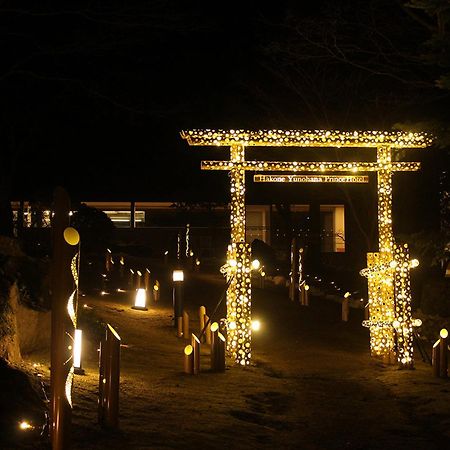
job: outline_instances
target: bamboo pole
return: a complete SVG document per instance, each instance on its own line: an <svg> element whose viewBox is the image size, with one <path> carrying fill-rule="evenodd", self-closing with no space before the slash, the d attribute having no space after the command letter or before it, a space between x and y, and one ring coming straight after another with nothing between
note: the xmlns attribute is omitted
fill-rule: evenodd
<svg viewBox="0 0 450 450"><path fill-rule="evenodd" d="M79 236L76 230L69 227L70 198L63 188L56 188L54 195L54 216L52 220L52 240L53 248L51 285L52 289L51 342L51 358L50 437L53 450L66 450L71 448L70 438L72 411L72 402L71 398L73 374L72 344L70 336L73 336L76 324L78 273L76 259L78 250Z"/></svg>
<svg viewBox="0 0 450 450"><path fill-rule="evenodd" d="M439 376L442 378L448 378L448 332L445 328L440 331L439 348L440 358L439 371Z"/></svg>
<svg viewBox="0 0 450 450"><path fill-rule="evenodd" d="M177 331L177 337L181 338L182 336L183 338L183 317L176 317Z"/></svg>
<svg viewBox="0 0 450 450"><path fill-rule="evenodd" d="M205 322L206 326L205 333L205 340L207 345L211 345L211 323L208 316L206 314L205 317Z"/></svg>
<svg viewBox="0 0 450 450"><path fill-rule="evenodd" d="M159 301L160 297L160 284L158 280L155 280L155 283L153 287L153 298L156 304Z"/></svg>
<svg viewBox="0 0 450 450"><path fill-rule="evenodd" d="M440 376L440 340L438 340L433 344L432 351L432 362L433 374L436 378Z"/></svg>
<svg viewBox="0 0 450 450"><path fill-rule="evenodd" d="M99 422L102 427L106 428L117 429L119 425L119 398L120 376L120 337L114 328L109 324L107 324L106 331L106 335L101 346L99 388Z"/></svg>
<svg viewBox="0 0 450 450"><path fill-rule="evenodd" d="M189 314L185 311L183 311L182 324L182 331L183 335L186 339L189 338Z"/></svg>
<svg viewBox="0 0 450 450"><path fill-rule="evenodd" d="M184 372L188 374L194 374L194 349L192 345L187 345L184 350Z"/></svg>
<svg viewBox="0 0 450 450"><path fill-rule="evenodd" d="M200 371L200 342L196 335L192 333L191 338L191 344L193 348L193 373L197 375Z"/></svg>
<svg viewBox="0 0 450 450"><path fill-rule="evenodd" d="M342 321L347 322L348 322L349 318L349 300L348 298L344 298L342 302Z"/></svg>

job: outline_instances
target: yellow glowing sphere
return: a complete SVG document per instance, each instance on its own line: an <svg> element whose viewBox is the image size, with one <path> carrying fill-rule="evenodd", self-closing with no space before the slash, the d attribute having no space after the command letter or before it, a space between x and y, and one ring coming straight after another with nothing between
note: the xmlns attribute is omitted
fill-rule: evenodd
<svg viewBox="0 0 450 450"><path fill-rule="evenodd" d="M309 285L305 284L304 287L304 288L307 292L310 288Z"/></svg>
<svg viewBox="0 0 450 450"><path fill-rule="evenodd" d="M398 320L394 320L396 321L393 321L393 327L396 329L400 327L400 322Z"/></svg>
<svg viewBox="0 0 450 450"><path fill-rule="evenodd" d="M261 327L261 324L259 320L253 320L251 326L252 330L255 331L259 331Z"/></svg>
<svg viewBox="0 0 450 450"><path fill-rule="evenodd" d="M67 227L64 231L63 234L65 241L70 245L74 246L78 244L80 240L80 237L78 232L75 228L71 227Z"/></svg>
<svg viewBox="0 0 450 450"><path fill-rule="evenodd" d="M211 325L210 330L211 328L211 332L214 332L218 330L219 328L219 324L216 322L215 322Z"/></svg>
<svg viewBox="0 0 450 450"><path fill-rule="evenodd" d="M159 290L159 286L155 284L153 287L154 290L157 291Z"/></svg>
<svg viewBox="0 0 450 450"><path fill-rule="evenodd" d="M193 350L193 349L192 345L187 345L184 350L185 355L188 356L192 354Z"/></svg>
<svg viewBox="0 0 450 450"><path fill-rule="evenodd" d="M414 319L413 322L413 326L416 327L420 327L422 324L422 320L420 319Z"/></svg>
<svg viewBox="0 0 450 450"><path fill-rule="evenodd" d="M415 268L419 266L419 260L417 259L412 259L410 262L410 266L411 268Z"/></svg>
<svg viewBox="0 0 450 450"><path fill-rule="evenodd" d="M228 260L228 265L231 267L236 267L237 265L237 261L233 259L229 259L231 260Z"/></svg>
<svg viewBox="0 0 450 450"><path fill-rule="evenodd" d="M237 322L231 321L233 322L229 322L228 327L231 330L235 330L237 326L236 323Z"/></svg>
<svg viewBox="0 0 450 450"><path fill-rule="evenodd" d="M253 270L257 270L259 269L261 265L259 260L257 259L256 259L252 261L251 266L252 264L252 268Z"/></svg>
<svg viewBox="0 0 450 450"><path fill-rule="evenodd" d="M441 338L446 339L448 336L448 330L444 328L440 330L440 336Z"/></svg>

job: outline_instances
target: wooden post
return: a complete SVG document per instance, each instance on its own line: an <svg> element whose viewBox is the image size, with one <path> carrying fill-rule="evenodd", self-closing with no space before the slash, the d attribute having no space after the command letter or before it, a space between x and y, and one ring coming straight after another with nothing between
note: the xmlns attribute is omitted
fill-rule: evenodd
<svg viewBox="0 0 450 450"><path fill-rule="evenodd" d="M183 335L187 340L189 337L189 314L185 311L183 311L182 324L182 331Z"/></svg>
<svg viewBox="0 0 450 450"><path fill-rule="evenodd" d="M181 316L182 317L177 317L175 318L177 327L177 337L181 338L183 335L183 317Z"/></svg>
<svg viewBox="0 0 450 450"><path fill-rule="evenodd" d="M370 316L369 301L364 307L364 320L369 320Z"/></svg>
<svg viewBox="0 0 450 450"><path fill-rule="evenodd" d="M193 373L197 375L200 371L200 342L196 335L192 333L191 338L191 344L193 348Z"/></svg>
<svg viewBox="0 0 450 450"><path fill-rule="evenodd" d="M153 298L155 302L155 303L159 301L160 297L160 284L158 280L155 280L155 282L153 288Z"/></svg>
<svg viewBox="0 0 450 450"><path fill-rule="evenodd" d="M439 358L440 362L439 367L440 367L439 372L439 376L442 378L448 378L448 332L445 328L440 331L439 348L439 354L440 354Z"/></svg>
<svg viewBox="0 0 450 450"><path fill-rule="evenodd" d="M134 270L130 268L129 277L129 286L130 290L133 290L135 288L134 277Z"/></svg>
<svg viewBox="0 0 450 450"><path fill-rule="evenodd" d="M184 350L184 372L188 374L194 374L194 349L192 345L187 345Z"/></svg>
<svg viewBox="0 0 450 450"><path fill-rule="evenodd" d="M202 305L202 306L199 307L199 326L200 332L202 331L205 325L206 307Z"/></svg>
<svg viewBox="0 0 450 450"><path fill-rule="evenodd" d="M206 314L205 317L205 322L206 326L205 333L205 340L207 345L211 345L211 324L208 316Z"/></svg>
<svg viewBox="0 0 450 450"><path fill-rule="evenodd" d="M99 386L99 424L105 428L117 429L119 422L119 398L120 376L120 337L116 331L111 325L107 324L106 331L106 335L101 345L100 355Z"/></svg>
<svg viewBox="0 0 450 450"><path fill-rule="evenodd" d="M76 230L69 227L70 198L64 189L56 188L54 195L54 209L55 213L52 222L52 235L53 251L51 284L52 288L51 341L51 397L50 414L51 418L50 435L53 450L63 450L70 449L71 445L70 441L72 410L72 401L71 397L73 376L72 344L70 336L73 336L76 324L78 274L77 265L79 236Z"/></svg>
<svg viewBox="0 0 450 450"><path fill-rule="evenodd" d="M345 297L342 302L342 321L347 322L349 318L349 301L348 297Z"/></svg>
<svg viewBox="0 0 450 450"><path fill-rule="evenodd" d="M109 250L108 248L105 257L105 269L107 273L111 271L112 269L112 256L110 248Z"/></svg>
<svg viewBox="0 0 450 450"><path fill-rule="evenodd" d="M433 374L436 378L440 376L440 340L438 340L433 344L432 351L432 362Z"/></svg>
<svg viewBox="0 0 450 450"><path fill-rule="evenodd" d="M300 293L300 304L303 306L309 306L309 286L305 283L304 282L301 286Z"/></svg>
<svg viewBox="0 0 450 450"><path fill-rule="evenodd" d="M211 370L215 372L225 372L225 354L226 340L224 336L220 333L219 328L219 324L215 321L211 326Z"/></svg>
<svg viewBox="0 0 450 450"><path fill-rule="evenodd" d="M148 295L150 292L150 272L148 268L146 268L144 275L144 287Z"/></svg>
<svg viewBox="0 0 450 450"><path fill-rule="evenodd" d="M135 275L135 289L140 289L141 287L142 277L142 273L138 270L137 270Z"/></svg>

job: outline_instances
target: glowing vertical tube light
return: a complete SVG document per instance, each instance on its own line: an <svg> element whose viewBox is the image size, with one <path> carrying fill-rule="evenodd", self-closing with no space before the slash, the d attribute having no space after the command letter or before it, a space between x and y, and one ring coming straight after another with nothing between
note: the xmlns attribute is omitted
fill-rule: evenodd
<svg viewBox="0 0 450 450"><path fill-rule="evenodd" d="M73 359L74 373L77 374L84 374L85 372L82 367L82 330L80 329L75 329L74 336L73 355Z"/></svg>

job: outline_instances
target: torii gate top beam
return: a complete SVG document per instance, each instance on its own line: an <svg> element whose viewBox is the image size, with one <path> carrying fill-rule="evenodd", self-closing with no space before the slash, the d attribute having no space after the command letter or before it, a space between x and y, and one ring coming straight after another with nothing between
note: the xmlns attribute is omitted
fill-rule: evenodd
<svg viewBox="0 0 450 450"><path fill-rule="evenodd" d="M182 138L186 140L192 146L230 146L234 145L253 146L288 147L297 147L378 148L384 146L395 148L424 148L430 146L433 141L433 137L427 133L395 131L349 131L327 130L229 130L193 129L180 132Z"/></svg>

